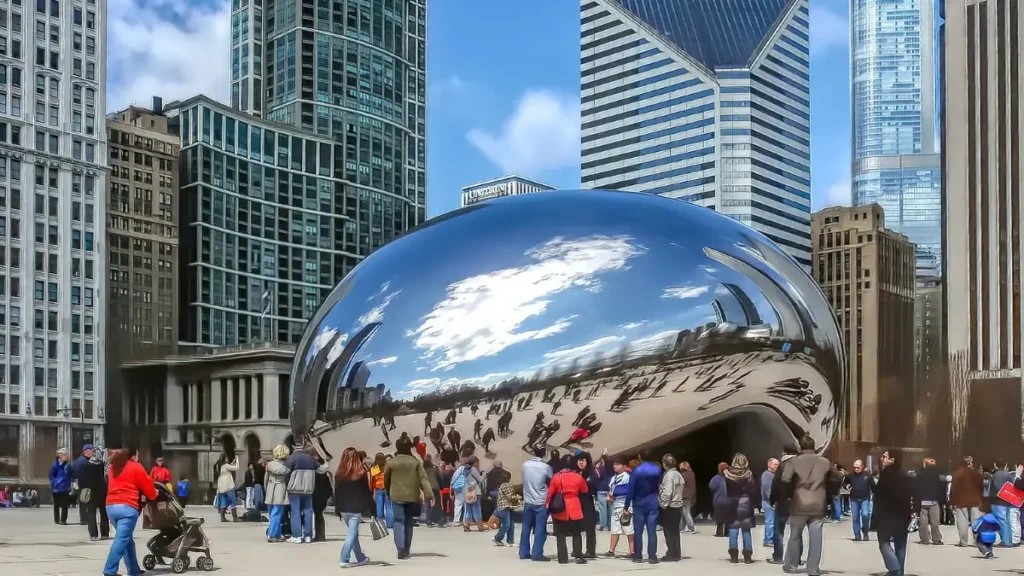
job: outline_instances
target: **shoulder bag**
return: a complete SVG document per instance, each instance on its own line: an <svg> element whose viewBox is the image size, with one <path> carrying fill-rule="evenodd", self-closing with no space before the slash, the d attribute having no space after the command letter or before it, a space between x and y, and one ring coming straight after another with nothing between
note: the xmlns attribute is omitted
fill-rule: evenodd
<svg viewBox="0 0 1024 576"><path fill-rule="evenodd" d="M566 504L563 492L563 484L561 476L559 479L559 489L557 493L552 496L548 505L548 511L552 514L559 514L566 511Z"/></svg>

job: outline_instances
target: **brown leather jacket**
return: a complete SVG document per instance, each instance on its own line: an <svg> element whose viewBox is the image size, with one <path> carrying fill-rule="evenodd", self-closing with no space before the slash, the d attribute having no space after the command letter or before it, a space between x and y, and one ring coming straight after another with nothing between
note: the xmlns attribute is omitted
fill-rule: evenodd
<svg viewBox="0 0 1024 576"><path fill-rule="evenodd" d="M956 508L976 508L981 506L983 491L983 480L981 474L974 469L961 466L953 473L950 497L950 504Z"/></svg>

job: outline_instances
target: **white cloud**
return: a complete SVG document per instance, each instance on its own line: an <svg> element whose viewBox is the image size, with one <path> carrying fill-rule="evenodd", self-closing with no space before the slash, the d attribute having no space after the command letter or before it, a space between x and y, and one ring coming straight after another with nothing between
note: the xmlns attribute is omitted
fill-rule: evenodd
<svg viewBox="0 0 1024 576"><path fill-rule="evenodd" d="M222 101L227 100L230 84L230 10L228 0L223 0L216 6L194 4L181 0L108 0L108 45L107 50L109 83L107 101L107 110L120 110L130 104L150 105L152 96L162 96L165 103L202 93Z"/></svg>
<svg viewBox="0 0 1024 576"><path fill-rule="evenodd" d="M631 330L643 326L647 321L641 321L639 322L630 322L619 326L626 330Z"/></svg>
<svg viewBox="0 0 1024 576"><path fill-rule="evenodd" d="M388 357L382 358L381 359L369 362L368 365L381 365L386 366L392 364L398 360L398 356L392 356Z"/></svg>
<svg viewBox="0 0 1024 576"><path fill-rule="evenodd" d="M578 165L580 158L580 109L578 95L559 94L548 90L528 90L521 99L515 111L504 123L499 134L495 135L479 129L474 129L467 133L467 139L489 159L507 173L536 175L543 171Z"/></svg>
<svg viewBox="0 0 1024 576"><path fill-rule="evenodd" d="M462 378L447 378L443 380L437 377L413 380L408 383L405 390L399 394L407 397L462 386L471 386L488 387L497 385L513 374L507 372L491 373L481 376Z"/></svg>
<svg viewBox="0 0 1024 576"><path fill-rule="evenodd" d="M610 350L614 350L626 337L616 335L603 337L579 346L555 350L544 354L544 357L552 363L556 363L581 359L599 352Z"/></svg>
<svg viewBox="0 0 1024 576"><path fill-rule="evenodd" d="M384 295L381 302L362 315L357 321L357 326L365 326L374 322L379 322L383 320L385 310L396 296L401 293L401 289ZM389 282L382 287L382 291L387 289ZM372 300L378 296L374 296L369 300Z"/></svg>
<svg viewBox="0 0 1024 576"><path fill-rule="evenodd" d="M631 352L648 352L659 348L668 344L677 337L679 331L671 330L659 332L630 342L629 348Z"/></svg>
<svg viewBox="0 0 1024 576"><path fill-rule="evenodd" d="M849 24L847 12L835 12L823 7L818 2L811 11L811 21L810 25L811 41L810 50L813 55L818 55L834 48L847 45L849 41Z"/></svg>
<svg viewBox="0 0 1024 576"><path fill-rule="evenodd" d="M533 262L516 268L508 268L463 279L448 286L446 298L437 304L424 318L420 326L410 331L415 348L425 349L424 358L433 361L433 370L449 368L459 363L495 355L517 343L549 337L568 328L573 317L560 318L543 327L523 330L522 325L530 319L542 317L555 295L573 287L590 288L597 284L599 274L624 268L629 259L646 251L643 247L634 244L629 236L594 236L570 240L558 237L526 252Z"/></svg>
<svg viewBox="0 0 1024 576"><path fill-rule="evenodd" d="M661 297L665 299L671 298L684 299L699 297L709 291L709 286L697 286L688 284L674 287L669 287L664 289Z"/></svg>
<svg viewBox="0 0 1024 576"><path fill-rule="evenodd" d="M812 197L816 206L815 211L830 206L850 206L852 201L851 192L851 184L848 179L834 183L827 188L824 193Z"/></svg>

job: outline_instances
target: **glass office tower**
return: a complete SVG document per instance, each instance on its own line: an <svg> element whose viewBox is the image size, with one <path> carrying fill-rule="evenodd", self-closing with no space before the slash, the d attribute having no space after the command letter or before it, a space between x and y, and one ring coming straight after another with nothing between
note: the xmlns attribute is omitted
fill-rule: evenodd
<svg viewBox="0 0 1024 576"><path fill-rule="evenodd" d="M854 205L881 204L885 211L886 227L907 235L917 246L918 276L937 276L941 267L941 164L936 141L936 92L935 88L936 56L935 10L932 0L851 0L851 90L853 139L852 198Z"/></svg>
<svg viewBox="0 0 1024 576"><path fill-rule="evenodd" d="M581 0L582 182L584 187L637 191L673 197L714 209L766 234L807 267L810 263L810 206L809 9L807 0L693 0L683 3L671 0Z"/></svg>

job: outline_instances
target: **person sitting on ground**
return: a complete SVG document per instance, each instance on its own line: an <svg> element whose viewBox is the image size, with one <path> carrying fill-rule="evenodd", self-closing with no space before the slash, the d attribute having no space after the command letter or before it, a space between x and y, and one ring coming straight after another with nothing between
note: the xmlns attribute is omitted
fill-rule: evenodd
<svg viewBox="0 0 1024 576"><path fill-rule="evenodd" d="M0 492L0 508L8 508L13 507L10 494L10 490L9 486L5 486Z"/></svg>

